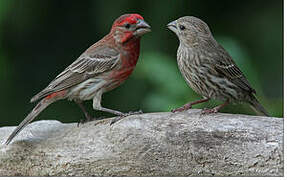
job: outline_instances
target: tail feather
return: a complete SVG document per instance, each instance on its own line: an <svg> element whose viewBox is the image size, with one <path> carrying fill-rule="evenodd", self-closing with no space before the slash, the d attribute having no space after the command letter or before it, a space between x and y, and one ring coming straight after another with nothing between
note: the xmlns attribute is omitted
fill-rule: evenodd
<svg viewBox="0 0 287 180"><path fill-rule="evenodd" d="M13 139L13 138L17 136L21 130L25 127L32 121L48 106L56 100L54 99L47 99L45 98L41 100L27 116L18 126L12 133L8 138L5 143L7 146Z"/></svg>
<svg viewBox="0 0 287 180"><path fill-rule="evenodd" d="M251 108L255 110L257 112L261 113L266 116L270 117L269 113L265 110L265 109L253 95L252 98L250 102Z"/></svg>
<svg viewBox="0 0 287 180"><path fill-rule="evenodd" d="M31 98L30 102L32 103L39 100L40 99L46 96L52 92L46 90L45 88L44 90L43 90Z"/></svg>

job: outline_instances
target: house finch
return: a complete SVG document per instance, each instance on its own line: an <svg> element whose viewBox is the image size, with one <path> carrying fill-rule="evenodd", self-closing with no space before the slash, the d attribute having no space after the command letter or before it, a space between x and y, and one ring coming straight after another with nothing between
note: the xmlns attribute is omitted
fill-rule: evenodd
<svg viewBox="0 0 287 180"><path fill-rule="evenodd" d="M211 109L205 109L201 112L204 114L209 113L216 113L224 106L232 102L245 102L250 104L252 108L268 117L268 113L258 101L254 95L256 92L228 53L213 37L207 24L198 18L190 16L186 16L169 23L167 27L176 34L180 42L177 54L177 58L178 66L184 78L190 87L197 93L203 96L203 99L188 103L182 107L172 110L172 112L183 111L189 109L193 105L213 99L224 101L224 103Z"/></svg>
<svg viewBox="0 0 287 180"><path fill-rule="evenodd" d="M30 122L42 111L49 105L54 102L59 100L66 99L75 101L83 111L88 121L93 119L87 112L81 102L87 100L93 99L93 109L108 112L123 117L134 113L124 113L106 108L101 106L101 98L102 94L115 88L118 86L132 74L138 60L140 49L140 39L142 35L150 31L150 26L144 21L143 17L137 14L125 14L116 19L113 24L110 33L87 49L82 55L61 73L43 90L32 98L30 102L34 102L41 99L41 100L30 113L12 133L7 140L5 144L9 144L14 137Z"/></svg>

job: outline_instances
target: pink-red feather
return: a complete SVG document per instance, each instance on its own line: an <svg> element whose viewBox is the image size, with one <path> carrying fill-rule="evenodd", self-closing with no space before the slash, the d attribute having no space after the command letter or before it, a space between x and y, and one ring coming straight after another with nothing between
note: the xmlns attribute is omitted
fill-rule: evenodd
<svg viewBox="0 0 287 180"><path fill-rule="evenodd" d="M113 27L120 26L124 25L125 23L136 24L139 19L142 19L143 21L143 17L138 14L126 14L119 17L119 18L114 21Z"/></svg>

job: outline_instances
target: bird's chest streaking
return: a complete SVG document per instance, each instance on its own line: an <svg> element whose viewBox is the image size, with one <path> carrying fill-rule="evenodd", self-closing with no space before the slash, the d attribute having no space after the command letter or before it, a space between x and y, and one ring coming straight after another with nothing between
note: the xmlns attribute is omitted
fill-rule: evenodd
<svg viewBox="0 0 287 180"><path fill-rule="evenodd" d="M199 73L204 73L204 69L200 67L199 62L199 60L196 53L192 53L192 51L185 47L181 46L178 48L177 57L177 61L179 69L188 85L197 93L205 96L208 94L207 93L201 85L205 85L202 83L202 79L199 75Z"/></svg>
<svg viewBox="0 0 287 180"><path fill-rule="evenodd" d="M203 96L208 98L212 98L220 100L225 100L229 99L231 101L241 95L234 91L235 85L230 81L226 78L219 75L215 70L210 63L209 58L213 56L210 53L209 55L201 53L198 53L192 49L180 46L178 50L177 57L178 66L185 80L190 87L197 93ZM229 93L222 93L227 92Z"/></svg>
<svg viewBox="0 0 287 180"><path fill-rule="evenodd" d="M109 82L106 87L107 92L108 91L113 89L120 85L123 82L131 75L133 71L136 66L138 60L140 47L139 48L139 43L134 43L132 44L127 44L122 51L124 51L123 52L120 58L121 60L119 61L120 65L110 74L109 73L109 78L108 82Z"/></svg>

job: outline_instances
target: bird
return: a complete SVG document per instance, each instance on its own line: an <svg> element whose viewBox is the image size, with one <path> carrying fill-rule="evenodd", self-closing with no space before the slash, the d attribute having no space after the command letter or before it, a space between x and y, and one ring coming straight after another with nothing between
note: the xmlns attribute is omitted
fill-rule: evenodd
<svg viewBox="0 0 287 180"><path fill-rule="evenodd" d="M117 87L125 81L131 74L136 66L140 52L140 40L143 35L151 31L151 27L144 19L141 15L135 13L133 14L123 14L114 21L109 33L100 40L91 46L85 51L70 65L53 80L51 81L49 85L31 99L31 102L39 101L37 105L33 109L11 134L4 144L8 145L16 135L47 107L51 104L59 100L65 99L76 102L83 112L86 119L80 123L82 123L93 120L93 119L88 113L82 103L84 101L93 100L93 109L106 112L117 115L119 117L124 117L133 114L142 113L140 112L135 112L123 113L119 111L106 108L101 106L101 100L102 94ZM116 120L111 122L112 125Z"/></svg>
<svg viewBox="0 0 287 180"><path fill-rule="evenodd" d="M209 101L211 99L222 101L223 103L215 107L209 109L205 108L201 111L201 114L207 114L216 113L225 106L231 103L248 103L256 113L260 115L269 116L268 112L265 109L259 102L255 96L256 92L254 88L252 88L246 77L229 54L214 38L209 27L205 22L198 18L193 16L185 16L168 23L167 28L176 34L179 40L179 46L177 52L177 61L178 67L187 84L198 94L202 96L201 99L187 103L181 107L173 109L172 112L181 112L190 109L193 105Z"/></svg>

